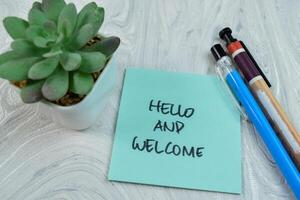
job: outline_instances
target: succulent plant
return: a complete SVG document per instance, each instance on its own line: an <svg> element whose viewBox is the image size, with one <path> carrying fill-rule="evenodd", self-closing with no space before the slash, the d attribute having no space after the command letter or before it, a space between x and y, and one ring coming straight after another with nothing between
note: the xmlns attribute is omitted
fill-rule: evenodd
<svg viewBox="0 0 300 200"><path fill-rule="evenodd" d="M121 42L118 37L101 37L100 41L88 46L86 44L93 38L97 36L104 19L104 9L93 2L88 4L77 14L76 8L73 3L66 4L64 0L42 0L42 2L34 2L32 7L29 12L27 21L17 17L6 17L3 21L4 26L10 36L12 37L11 50L0 55L0 77L12 81L22 81L26 80L26 86L21 89L21 98L26 103L31 103L36 102L44 98L51 101L57 100L63 97L68 91L79 95L87 95L95 83L91 73L98 72L103 69L110 58Z"/></svg>

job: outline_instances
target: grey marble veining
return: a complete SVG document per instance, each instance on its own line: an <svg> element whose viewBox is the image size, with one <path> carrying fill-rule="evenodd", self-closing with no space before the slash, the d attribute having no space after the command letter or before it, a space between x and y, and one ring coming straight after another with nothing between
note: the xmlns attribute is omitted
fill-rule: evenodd
<svg viewBox="0 0 300 200"><path fill-rule="evenodd" d="M47 113L43 113L38 104L26 105L22 103L17 93L4 81L0 79L0 200L62 199L81 199L86 200L95 199L179 199L240 200L238 199L255 200L266 199L289 200L294 198L270 155L251 124L242 121L242 146L243 191L241 195L140 185L114 182L108 182L106 177L109 164L112 143L124 68L130 66L140 66L175 71L191 72L202 74L211 73L214 62L209 53L210 46L217 41L218 31L225 26L230 26L235 34L245 42L273 84L272 90L284 107L299 131L300 128L300 0L238 0L234 1L224 0L150 0L100 0L96 2L106 8L106 20L100 32L110 35L118 35L123 41L116 55L116 60L119 65L119 77L117 85L104 112L93 127L83 132L79 132L68 130L52 122ZM0 0L0 19L12 15L26 18L27 13L33 1ZM0 28L0 47L2 52L11 41L1 23ZM73 0L80 9L87 1Z"/></svg>

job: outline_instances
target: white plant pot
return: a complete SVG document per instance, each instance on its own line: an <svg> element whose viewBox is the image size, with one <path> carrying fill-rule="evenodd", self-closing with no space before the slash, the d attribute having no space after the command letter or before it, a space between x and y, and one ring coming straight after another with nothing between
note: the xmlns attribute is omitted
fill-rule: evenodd
<svg viewBox="0 0 300 200"><path fill-rule="evenodd" d="M45 100L40 101L41 109L44 113L51 115L52 119L56 122L68 128L75 130L81 130L89 128L97 119L102 112L104 108L116 82L117 71L117 67L114 62L113 57L112 57L105 67L95 83L93 88L87 96L83 100L78 103L74 105L68 106L61 106L50 102ZM20 93L20 89L13 85L17 89Z"/></svg>

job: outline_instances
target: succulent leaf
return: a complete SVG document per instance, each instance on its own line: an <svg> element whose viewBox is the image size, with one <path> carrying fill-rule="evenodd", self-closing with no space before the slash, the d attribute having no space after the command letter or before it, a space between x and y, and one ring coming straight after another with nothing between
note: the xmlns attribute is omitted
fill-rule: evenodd
<svg viewBox="0 0 300 200"><path fill-rule="evenodd" d="M65 6L59 16L58 21L58 31L59 33L63 33L68 37L72 34L74 29L76 25L77 19L77 13L75 5L72 3L71 3L66 6Z"/></svg>
<svg viewBox="0 0 300 200"><path fill-rule="evenodd" d="M38 58L22 58L20 59L16 59L8 61L1 65L0 66L0 77L8 80L19 81L28 79L28 75L27 77L28 72L32 65L38 61Z"/></svg>
<svg viewBox="0 0 300 200"><path fill-rule="evenodd" d="M63 52L59 46L55 46L48 52L43 54L43 57L47 58L50 57L62 54Z"/></svg>
<svg viewBox="0 0 300 200"><path fill-rule="evenodd" d="M33 25L28 28L26 30L25 35L26 33L26 38L31 41L33 41L35 37L38 37L43 35L43 29L40 27L36 25Z"/></svg>
<svg viewBox="0 0 300 200"><path fill-rule="evenodd" d="M49 44L50 43L54 41L50 39L50 40L43 37L38 36L34 38L33 43L38 47L43 48L47 48Z"/></svg>
<svg viewBox="0 0 300 200"><path fill-rule="evenodd" d="M21 89L21 93L20 94L21 98L24 103L33 103L37 102L43 98L41 90L42 86L43 86L44 80L40 80L42 81L35 81L26 85L25 87Z"/></svg>
<svg viewBox="0 0 300 200"><path fill-rule="evenodd" d="M73 71L79 68L81 63L81 58L80 54L74 53L64 52L66 53L61 54L60 61L60 63L65 70L68 71Z"/></svg>
<svg viewBox="0 0 300 200"><path fill-rule="evenodd" d="M87 46L82 49L85 51L99 51L105 55L106 57L110 57L116 50L119 47L120 43L120 39L118 37L112 36L113 37L108 37L101 40L101 41L91 45L92 46Z"/></svg>
<svg viewBox="0 0 300 200"><path fill-rule="evenodd" d="M74 49L79 49L83 47L88 41L94 37L93 32L93 28L91 24L87 24L83 26L82 26L78 32L73 42L72 47Z"/></svg>
<svg viewBox="0 0 300 200"><path fill-rule="evenodd" d="M42 87L42 93L45 98L51 101L57 100L64 96L67 92L69 87L69 75L67 71L63 70L63 68L61 67L57 67L53 74L48 77Z"/></svg>
<svg viewBox="0 0 300 200"><path fill-rule="evenodd" d="M97 4L93 2L88 4L80 11L80 12L78 16L78 21L76 26L76 30L77 30L86 24L91 24L93 27L93 34L96 34L101 26L104 20L104 15L105 13L103 8L101 7L97 7Z"/></svg>
<svg viewBox="0 0 300 200"><path fill-rule="evenodd" d="M31 79L36 80L38 80L46 78L52 74L58 65L59 61L59 56L55 56L43 60L36 63L31 67L28 73L28 77Z"/></svg>
<svg viewBox="0 0 300 200"><path fill-rule="evenodd" d="M25 38L25 32L29 25L28 22L20 18L16 17L6 17L3 21L4 26L9 35L14 39L23 38Z"/></svg>
<svg viewBox="0 0 300 200"><path fill-rule="evenodd" d="M57 37L57 35L56 31L57 27L55 23L55 22L49 20L47 21L43 24L43 26L44 30L48 37L52 37L53 36Z"/></svg>
<svg viewBox="0 0 300 200"><path fill-rule="evenodd" d="M10 51L6 52L0 55L0 65L10 60L12 60L20 57L19 54L18 54L13 51Z"/></svg>
<svg viewBox="0 0 300 200"><path fill-rule="evenodd" d="M80 72L76 71L78 72L73 73L71 77L70 84L70 90L74 93L81 95L85 95L89 93L93 86L94 82L92 75L90 74Z"/></svg>
<svg viewBox="0 0 300 200"><path fill-rule="evenodd" d="M18 40L14 40L11 44L11 47L16 53L20 55L33 57L40 56L41 52L42 54L44 50L39 49L35 46L30 41L23 39L16 39Z"/></svg>
<svg viewBox="0 0 300 200"><path fill-rule="evenodd" d="M102 69L105 65L107 60L105 55L99 52L80 52L81 58L82 58L81 65L79 69L79 71L87 73L90 73L98 71Z"/></svg>
<svg viewBox="0 0 300 200"><path fill-rule="evenodd" d="M48 22L48 19L46 15L42 11L37 8L35 8L33 7L29 12L28 16L28 20L30 24L39 25L43 25L47 20Z"/></svg>
<svg viewBox="0 0 300 200"><path fill-rule="evenodd" d="M93 34L96 34L99 30L104 20L104 9L101 7L97 7L92 14L89 14L86 19L86 23L92 24L93 28Z"/></svg>
<svg viewBox="0 0 300 200"><path fill-rule="evenodd" d="M93 21L89 23L92 23L94 30L94 34L96 34L99 30L102 24L103 24L105 12L104 9L105 8L99 7L95 10Z"/></svg>
<svg viewBox="0 0 300 200"><path fill-rule="evenodd" d="M60 44L63 40L64 38L64 34L62 33L60 33L57 38L56 43L56 44ZM66 44L66 46L67 46L67 45Z"/></svg>
<svg viewBox="0 0 300 200"><path fill-rule="evenodd" d="M35 2L32 4L32 8L34 8L38 9L42 11L42 4L39 2Z"/></svg>
<svg viewBox="0 0 300 200"><path fill-rule="evenodd" d="M63 0L42 0L42 9L46 15L48 19L55 21L57 21L58 18L62 10L66 5L65 1Z"/></svg>
<svg viewBox="0 0 300 200"><path fill-rule="evenodd" d="M79 11L78 18L76 26L76 30L79 30L83 25L87 24L88 19L91 14L92 16L93 11L97 8L97 4L94 2L92 2L84 6L80 12Z"/></svg>
<svg viewBox="0 0 300 200"><path fill-rule="evenodd" d="M11 48L16 52L20 54L23 54L27 52L27 51L31 51L35 48L33 44L29 41L24 39L16 39L18 40L14 40L11 44Z"/></svg>

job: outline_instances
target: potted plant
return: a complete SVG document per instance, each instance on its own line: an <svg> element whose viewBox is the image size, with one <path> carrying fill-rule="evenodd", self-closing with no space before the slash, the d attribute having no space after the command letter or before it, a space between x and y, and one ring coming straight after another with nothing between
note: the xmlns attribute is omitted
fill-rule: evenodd
<svg viewBox="0 0 300 200"><path fill-rule="evenodd" d="M41 2L34 2L32 7L28 14L28 21L17 17L6 17L3 21L4 27L13 40L9 50L0 55L0 78L8 80L11 84L17 88L24 103L34 103L39 101L46 111L51 114L54 120L59 122L65 126L70 128L79 130L88 128L96 119L105 105L105 98L112 89L116 71L115 66L112 62L112 55L118 47L121 40L117 37L105 37L99 34L98 31L104 20L104 9L93 2L88 4L77 14L76 8L73 3L66 4L63 0L44 0Z"/></svg>

